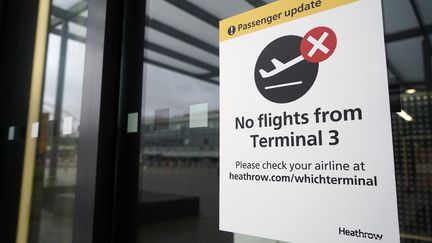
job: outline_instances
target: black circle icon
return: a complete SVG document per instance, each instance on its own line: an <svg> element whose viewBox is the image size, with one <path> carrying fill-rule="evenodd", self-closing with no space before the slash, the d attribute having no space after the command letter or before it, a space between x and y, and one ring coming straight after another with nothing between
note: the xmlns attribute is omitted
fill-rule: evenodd
<svg viewBox="0 0 432 243"><path fill-rule="evenodd" d="M254 76L256 85L260 93L268 100L275 103L288 103L298 99L307 93L314 83L318 74L319 64L305 61L301 53L300 47L303 37L290 35L281 37L268 44L261 53L256 63Z"/></svg>
<svg viewBox="0 0 432 243"><path fill-rule="evenodd" d="M230 26L228 29L228 33L229 35L233 35L236 31L236 27L234 26Z"/></svg>

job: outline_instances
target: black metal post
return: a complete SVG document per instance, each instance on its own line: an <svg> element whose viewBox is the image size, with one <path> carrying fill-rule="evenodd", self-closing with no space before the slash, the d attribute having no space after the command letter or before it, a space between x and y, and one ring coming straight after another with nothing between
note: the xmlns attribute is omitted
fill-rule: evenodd
<svg viewBox="0 0 432 243"><path fill-rule="evenodd" d="M123 10L124 0L93 0L88 2L89 16L88 20L83 91L79 145L78 146L78 161L76 191L73 234L73 243L93 243L97 242L106 243L113 242L112 236L113 228L113 211L116 145L116 135L118 114L119 86L121 63L121 53Z"/></svg>
<svg viewBox="0 0 432 243"><path fill-rule="evenodd" d="M118 129L116 175L115 186L114 209L113 236L113 242L118 243L129 242L133 243L137 241L137 216L138 194L139 165L140 143L140 125L143 79L143 69L144 41L146 1L125 1L124 18L124 35L122 53L121 91L120 95ZM135 132L127 133L128 113L138 113L138 130Z"/></svg>
<svg viewBox="0 0 432 243"><path fill-rule="evenodd" d="M428 91L432 91L432 64L431 60L432 56L432 50L431 45L428 39L424 38L426 39L423 39L423 49L424 69L424 74L426 87Z"/></svg>
<svg viewBox="0 0 432 243"><path fill-rule="evenodd" d="M59 144L60 136L60 122L62 117L63 103L63 99L64 93L66 62L68 42L69 26L69 22L65 21L62 26L61 39L60 52L58 72L58 76L56 96L54 115L54 133L52 138L50 159L48 179L50 186L55 184L58 165Z"/></svg>

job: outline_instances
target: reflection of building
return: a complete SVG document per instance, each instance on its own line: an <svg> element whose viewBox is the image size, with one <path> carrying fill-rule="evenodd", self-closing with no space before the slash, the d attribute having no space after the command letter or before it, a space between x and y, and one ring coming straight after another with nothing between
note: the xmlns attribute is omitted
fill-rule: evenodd
<svg viewBox="0 0 432 243"><path fill-rule="evenodd" d="M141 155L143 163L153 163L157 161L157 163L169 162L193 162L199 160L206 160L217 163L219 156L219 112L215 111L208 114L208 127L200 128L189 128L189 116L187 115L174 117L170 118L168 125L163 129L155 122L148 120L144 121L142 127L142 134Z"/></svg>

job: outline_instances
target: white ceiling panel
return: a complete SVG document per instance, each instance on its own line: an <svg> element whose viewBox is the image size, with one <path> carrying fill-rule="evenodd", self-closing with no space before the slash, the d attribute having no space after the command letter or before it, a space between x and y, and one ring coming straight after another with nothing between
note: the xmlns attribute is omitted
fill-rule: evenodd
<svg viewBox="0 0 432 243"><path fill-rule="evenodd" d="M195 47L194 46L165 34L155 30L151 28L146 27L146 39L151 42L165 47L188 56L212 65L218 68L219 60L218 56L209 53L205 51Z"/></svg>
<svg viewBox="0 0 432 243"><path fill-rule="evenodd" d="M146 50L145 53L145 57L158 62L177 68L188 72L196 74L201 74L206 73L208 72L204 69L199 68L193 65L191 65L173 58L166 56L150 50Z"/></svg>
<svg viewBox="0 0 432 243"><path fill-rule="evenodd" d="M54 22L58 21L60 19L56 17L57 16L51 15L50 14L50 19L51 23Z"/></svg>
<svg viewBox="0 0 432 243"><path fill-rule="evenodd" d="M83 11L80 15L82 17L83 17L87 18L88 16L88 10Z"/></svg>
<svg viewBox="0 0 432 243"><path fill-rule="evenodd" d="M430 0L418 0L416 1L418 5L424 22L428 25L432 24L432 1Z"/></svg>
<svg viewBox="0 0 432 243"><path fill-rule="evenodd" d="M411 4L409 0L383 0L383 10L384 14L385 34L392 33L401 31L418 27L418 23L413 10Z"/></svg>
<svg viewBox="0 0 432 243"><path fill-rule="evenodd" d="M53 5L55 6L63 9L66 10L70 8L74 5L80 2L82 2L82 0L53 0Z"/></svg>
<svg viewBox="0 0 432 243"><path fill-rule="evenodd" d="M209 0L190 0L190 2L207 11L211 13L220 19L224 19L238 14L243 12L255 8L245 0Z"/></svg>
<svg viewBox="0 0 432 243"><path fill-rule="evenodd" d="M205 42L210 43L215 46L218 46L218 29L211 25L187 13L164 1L160 0L150 0L148 6L148 11L147 9L148 16L168 25L178 30L189 34Z"/></svg>
<svg viewBox="0 0 432 243"><path fill-rule="evenodd" d="M72 34L74 34L84 38L86 38L86 31L87 31L86 27L85 27L81 25L76 24L72 22L69 22L69 32Z"/></svg>
<svg viewBox="0 0 432 243"><path fill-rule="evenodd" d="M419 81L424 80L423 55L422 57L422 37L414 38L404 41L400 41L388 44L387 45L387 56L393 66L402 77L401 78L406 81Z"/></svg>
<svg viewBox="0 0 432 243"><path fill-rule="evenodd" d="M54 28L57 30L60 30L61 32L63 24L62 23L58 25Z"/></svg>
<svg viewBox="0 0 432 243"><path fill-rule="evenodd" d="M245 0L220 0L214 1L216 0L189 0L190 2L211 13L220 19L224 19L241 13L250 10L254 8L254 6L250 4ZM266 3L270 3L276 0L260 0Z"/></svg>

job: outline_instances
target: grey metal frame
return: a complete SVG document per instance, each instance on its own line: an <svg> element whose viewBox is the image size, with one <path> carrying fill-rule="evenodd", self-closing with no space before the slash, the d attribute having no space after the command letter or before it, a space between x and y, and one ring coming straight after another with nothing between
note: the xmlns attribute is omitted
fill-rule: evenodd
<svg viewBox="0 0 432 243"><path fill-rule="evenodd" d="M78 161L76 191L73 232L73 243L112 242L114 193L116 161L116 151L118 120L118 104L120 87L121 50L123 14L123 1L117 0L93 0L88 3L89 16L87 26L86 48L81 117L80 134L78 149Z"/></svg>

